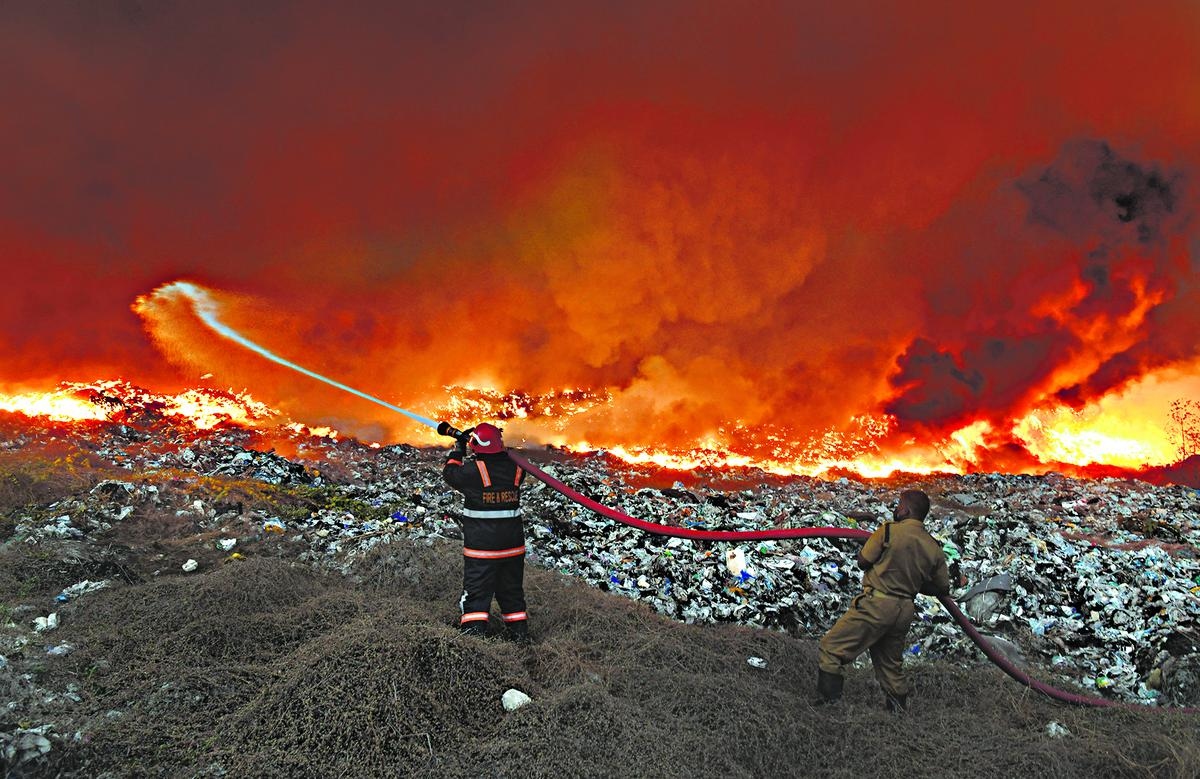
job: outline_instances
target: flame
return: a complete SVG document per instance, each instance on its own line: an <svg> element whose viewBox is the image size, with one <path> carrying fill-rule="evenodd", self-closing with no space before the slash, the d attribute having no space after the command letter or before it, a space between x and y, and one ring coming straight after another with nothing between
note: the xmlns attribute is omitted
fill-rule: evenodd
<svg viewBox="0 0 1200 779"><path fill-rule="evenodd" d="M883 441L895 431L895 419L885 415L862 415L851 418L844 429L829 429L813 435L797 437L770 427L753 428L739 424L702 437L691 447L601 446L585 441L561 443L565 449L587 453L606 453L631 464L657 467L676 471L754 469L780 476L826 477L837 474L852 473L867 478L883 478L898 472L918 474L957 473L963 469L948 456L949 442L941 447L909 445L901 452L886 450Z"/></svg>
<svg viewBox="0 0 1200 779"><path fill-rule="evenodd" d="M56 389L49 391L31 391L9 394L0 393L0 409L54 422L111 421L134 412L151 412L185 422L197 430L208 430L223 425L236 425L251 427L263 421L278 417L278 412L244 392L225 391L203 388L189 389L174 395L150 393L120 380L108 380L88 383L64 382Z"/></svg>
<svg viewBox="0 0 1200 779"><path fill-rule="evenodd" d="M442 388L448 398L443 403L426 404L427 411L435 418L461 422L488 420L494 421L535 419L552 428L563 429L571 417L589 412L599 406L611 404L611 393L580 388L566 388L540 393L501 390L491 386L446 385Z"/></svg>
<svg viewBox="0 0 1200 779"><path fill-rule="evenodd" d="M1043 461L1067 463L1082 466L1100 464L1131 468L1166 465L1178 461L1186 454L1172 437L1173 433L1167 414L1172 399L1197 397L1200 392L1200 382L1193 367L1184 370L1151 374L1120 392L1111 392L1077 410L1064 406L1036 410L1012 425L1012 433L1030 452Z"/></svg>
<svg viewBox="0 0 1200 779"><path fill-rule="evenodd" d="M231 393L227 395L217 395L201 390L188 390L176 396L165 398L164 415L185 417L197 429L210 429L222 424L236 423L245 426L250 426L259 420L275 416L276 412L268 406L255 400L247 393Z"/></svg>
<svg viewBox="0 0 1200 779"><path fill-rule="evenodd" d="M447 386L448 399L439 409L446 417L462 423L492 420L516 426L518 435L580 453L605 453L633 465L678 471L754 469L780 476L829 477L851 473L866 478L884 478L897 474L958 474L984 469L1037 473L1073 466L1106 465L1129 469L1174 463L1181 454L1164 421L1146 410L1152 406L1165 410L1164 398L1192 393L1199 380L1186 373L1174 376L1152 376L1121 393L1113 392L1079 410L1060 405L1039 409L1005 426L978 419L933 442L899 437L895 417L865 414L853 417L844 426L799 436L777 426L736 423L717 427L682 446L610 445L571 436L571 422L611 405L611 395L572 387L541 394L499 390L493 387ZM276 426L297 435L336 439L342 434L332 427L292 421L246 392L195 387L172 395L148 392L121 380L63 383L53 390L0 393L0 410L52 422L126 421L144 412L180 422L200 431L226 426L261 428ZM997 441L1013 441L1025 448L1027 459L996 466L992 455ZM421 442L438 446L443 440L427 435Z"/></svg>
<svg viewBox="0 0 1200 779"><path fill-rule="evenodd" d="M299 422L293 422L284 426L298 434L322 438L336 439L341 435L339 431L333 428L326 426L319 426L311 427ZM372 447L379 448L379 444L373 442Z"/></svg>
<svg viewBox="0 0 1200 779"><path fill-rule="evenodd" d="M848 472L867 478L885 478L898 473L923 474L960 474L983 469L1034 474L1099 465L1135 470L1174 463L1183 455L1165 417L1171 399L1200 395L1200 379L1193 368L1151 374L1121 391L1113 391L1077 410L1065 405L1049 405L1002 426L979 419L936 441L896 440L896 419L887 415L862 415L854 418L842 429L831 429L794 443L776 431L758 431L736 427L717 436L698 438L694 447L599 446L585 440L562 443L567 449L583 452L606 452L628 463L675 470L756 468L772 474L821 477ZM1025 452L1024 460L996 459L997 441L1018 443Z"/></svg>
<svg viewBox="0 0 1200 779"><path fill-rule="evenodd" d="M781 476L800 476L821 477L840 472L855 473L865 478L883 478L899 472L921 474L961 472L953 464L937 461L936 455L909 458L870 456L855 460L840 460L832 459L811 463L756 458L707 448L677 451L645 448L633 448L618 446L607 449L596 448L584 442L569 448L582 452L606 452L626 462L637 465L651 465L670 470L687 471L706 469L724 470L750 468Z"/></svg>
<svg viewBox="0 0 1200 779"><path fill-rule="evenodd" d="M1177 453L1164 429L1165 400L1130 399L1135 383L1196 358L1183 197L1177 166L1129 159L1103 142L1066 143L1056 158L1036 163L1005 185L980 181L978 193L928 226L928 257L888 257L913 273L888 274L870 258L828 260L825 230L803 218L777 220L794 187L757 166L731 163L703 176L696 160L613 159L594 175L601 192L570 190L591 216L562 235L541 236L564 260L541 267L544 247L530 254L522 283L461 291L444 300L419 274L366 304L362 295L321 306L292 289L276 301L179 280L161 286L132 306L155 342L175 365L198 372L218 369L224 381L252 386L294 419L322 421L333 413L349 434L433 444L443 443L428 429L414 431L395 411L433 428L435 417L463 426L484 421L504 422L508 442L551 443L668 468L757 468L780 474L1007 471L1030 472L1101 464L1126 468L1169 463ZM501 256L472 256L474 273L487 278L512 246L500 241ZM531 192L531 213L555 205L557 196ZM370 400L387 411L364 408L345 393ZM958 262L967 245L980 247L970 263ZM790 257L787 274L772 274L780 257ZM403 305L404 317L383 316L390 304ZM977 241L972 225L992 231Z"/></svg>
<svg viewBox="0 0 1200 779"><path fill-rule="evenodd" d="M1110 392L1080 409L1050 403L1004 425L981 419L971 422L938 439L924 441L898 437L896 417L886 414L862 414L850 418L844 425L802 435L776 426L730 423L675 446L606 442L573 435L575 424L596 412L613 409L614 393L573 387L537 395L485 385L443 387L450 399L426 406L437 416L463 423L486 420L508 422L530 438L581 453L605 453L631 464L679 471L752 468L776 475L820 477L850 472L868 478L884 478L897 473L926 474L958 474L981 470L1034 473L1096 465L1133 469L1175 463L1182 456L1168 429L1166 414L1170 399L1200 395L1200 383L1192 367L1149 374L1125 389ZM996 448L1005 441L1023 446L1024 458L996 458Z"/></svg>
<svg viewBox="0 0 1200 779"><path fill-rule="evenodd" d="M0 410L60 422L108 419L109 411L88 401L75 396L72 390L61 389L50 392L28 392L16 394L0 394Z"/></svg>
<svg viewBox="0 0 1200 779"><path fill-rule="evenodd" d="M627 463L676 471L756 469L774 475L822 477L849 474L878 479L900 472L913 474L964 473L982 470L1034 473L1099 465L1130 469L1175 463L1182 454L1163 419L1170 399L1200 395L1200 362L1151 372L1131 384L1109 391L1079 408L1046 400L1016 419L978 418L942 433L906 429L897 415L873 411L850 416L843 424L814 430L798 428L793 420L769 422L714 418L706 429L686 430L695 417L671 425L672 409L687 396L687 386L677 385L678 377L654 361L646 367L648 381L632 388L579 386L531 392L504 386L497 379L442 385L438 397L423 404L431 416L461 425L490 421L505 424L508 443L549 443L577 452L605 452ZM335 439L340 433L332 427L295 421L247 393L194 387L175 394L153 394L116 380L87 383L65 382L53 391L0 394L0 409L54 421L119 420L148 411L204 431L226 425L249 427L277 426L298 434ZM194 312L161 310L159 297L139 299L140 312L186 332ZM1136 298L1143 302L1117 328L1136 328L1156 300L1138 288ZM1096 370L1094 365L1074 375L1070 361L1058 369L1052 388L1063 388ZM1069 298L1047 298L1047 311L1068 308L1084 294L1074 287ZM752 387L723 400L748 406L754 404ZM445 442L426 428L414 440L434 446ZM1114 341L1114 331L1102 327L1092 333L1099 340ZM704 364L710 383L721 379L720 368ZM1094 362L1096 357L1083 350L1074 363ZM187 337L172 342L189 345Z"/></svg>

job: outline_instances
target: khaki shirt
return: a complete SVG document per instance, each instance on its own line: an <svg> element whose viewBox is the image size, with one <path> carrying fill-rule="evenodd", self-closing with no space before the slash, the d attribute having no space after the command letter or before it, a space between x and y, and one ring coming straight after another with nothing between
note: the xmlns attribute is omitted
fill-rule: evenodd
<svg viewBox="0 0 1200 779"><path fill-rule="evenodd" d="M931 537L920 520L909 519L885 523L874 531L863 546L861 556L873 566L863 575L864 589L872 589L891 595L910 598L923 591L927 594L948 594L950 586L948 568L941 545ZM888 547L884 548L885 529L890 525Z"/></svg>

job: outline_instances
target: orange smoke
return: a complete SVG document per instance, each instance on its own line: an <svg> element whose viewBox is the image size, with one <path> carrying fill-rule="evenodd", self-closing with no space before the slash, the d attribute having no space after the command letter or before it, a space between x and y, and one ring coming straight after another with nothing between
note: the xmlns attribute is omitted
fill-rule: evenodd
<svg viewBox="0 0 1200 779"><path fill-rule="evenodd" d="M1018 3L990 9L942 1L915 7L801 2L747 11L720 4L658 3L646 9L536 2L502 18L396 5L341 10L306 1L260 10L2 8L0 40L18 75L0 88L9 111L1 127L0 247L12 304L0 308L0 385L50 390L59 381L109 374L174 395L210 372L222 385L248 390L290 418L376 440L432 441L408 420L258 358L209 332L180 301L152 291L183 277L212 290L228 323L274 352L401 407L463 423L499 417L517 439L697 460L705 451L786 471L1036 469L1063 464L1166 462L1178 456L1166 417L1170 391L1193 397L1199 321L1194 183L1200 122L1200 12L1193 3Z"/></svg>

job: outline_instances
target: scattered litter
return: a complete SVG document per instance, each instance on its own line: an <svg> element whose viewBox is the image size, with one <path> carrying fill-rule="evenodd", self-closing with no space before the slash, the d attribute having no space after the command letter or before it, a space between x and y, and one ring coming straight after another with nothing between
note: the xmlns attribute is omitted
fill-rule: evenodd
<svg viewBox="0 0 1200 779"><path fill-rule="evenodd" d="M74 646L69 643L65 643L47 648L46 654L50 656L65 656L74 650Z"/></svg>
<svg viewBox="0 0 1200 779"><path fill-rule="evenodd" d="M218 548L224 551L231 551L237 543L237 539L218 539L217 544Z"/></svg>
<svg viewBox="0 0 1200 779"><path fill-rule="evenodd" d="M1051 738L1060 738L1070 736L1071 732L1064 726L1059 723L1052 721L1047 726L1045 731Z"/></svg>
<svg viewBox="0 0 1200 779"><path fill-rule="evenodd" d="M505 710L510 712L514 711L531 702L531 698L522 691L515 689L509 689L502 695L502 704Z"/></svg>
<svg viewBox="0 0 1200 779"><path fill-rule="evenodd" d="M44 735L48 730L48 726L42 726L31 729L19 729L12 733L0 732L0 744L3 748L4 763L9 766L15 766L38 758L50 752L52 747L51 743Z"/></svg>
<svg viewBox="0 0 1200 779"><path fill-rule="evenodd" d="M1027 668L1027 662L1023 652L1019 646L1013 642L1000 636L983 634L991 645L1002 653L1011 662L1019 668L1023 669Z"/></svg>
<svg viewBox="0 0 1200 779"><path fill-rule="evenodd" d="M55 599L60 602L66 602L82 595L102 589L111 586L111 580L92 581L86 579L64 589Z"/></svg>
<svg viewBox="0 0 1200 779"><path fill-rule="evenodd" d="M188 559L181 567L184 572L192 572L196 570L199 566L198 562L193 559Z"/></svg>
<svg viewBox="0 0 1200 779"><path fill-rule="evenodd" d="M973 474L925 480L936 507L925 524L949 557L955 557L970 586L960 598L964 608L1004 654L1021 667L1053 667L1060 681L1098 689L1111 698L1147 702L1138 689L1147 671L1170 659L1196 658L1196 674L1180 671L1180 686L1159 696L1179 705L1200 702L1200 648L1171 637L1200 630L1200 601L1193 591L1200 564L1193 550L1200 542L1200 500L1194 490L1110 479L1078 480L1052 474L1044 476ZM529 516L556 517L567 532L536 534L529 543L540 564L643 602L663 614L684 622L729 622L788 631L816 639L838 618L861 585L855 543L812 539L752 547L720 542L705 544L647 534L580 509L549 490L529 492L523 503ZM622 486L619 467L591 458L558 473L567 484L634 516L659 523L685 525L678 512L687 507L712 530L757 530L775 526L850 526L850 513L869 529L869 517L888 516L897 491L877 482L802 480L732 492L692 487L700 502L686 504L654 490L630 491ZM934 600L919 596L908 656L983 661L983 656ZM1166 539L1163 523L1170 524L1169 540L1150 539L1117 509L1157 517L1159 538ZM1082 498L1087 514L1064 515L1062 504ZM761 514L783 519L752 519L762 505L772 507ZM814 513L813 505L837 507ZM748 568L751 555L761 575ZM416 533L434 535L426 526Z"/></svg>
<svg viewBox="0 0 1200 779"><path fill-rule="evenodd" d="M59 619L57 613L52 613L45 617L37 617L34 621L34 630L39 633L51 631L55 629L59 626Z"/></svg>
<svg viewBox="0 0 1200 779"><path fill-rule="evenodd" d="M734 576L738 577L745 571L746 567L745 553L743 549L739 547L726 552L725 558L727 570Z"/></svg>
<svg viewBox="0 0 1200 779"><path fill-rule="evenodd" d="M277 533L282 534L286 529L285 525L278 519L270 519L265 522L263 526L263 531L270 533Z"/></svg>
<svg viewBox="0 0 1200 779"><path fill-rule="evenodd" d="M768 665L767 661L761 657L752 656L747 659L747 663L751 666L758 669L766 669Z"/></svg>

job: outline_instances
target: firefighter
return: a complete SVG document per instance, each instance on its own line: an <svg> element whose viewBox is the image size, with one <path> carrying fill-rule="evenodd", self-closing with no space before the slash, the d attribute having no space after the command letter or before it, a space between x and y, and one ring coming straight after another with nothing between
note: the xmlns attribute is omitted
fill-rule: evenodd
<svg viewBox="0 0 1200 779"><path fill-rule="evenodd" d="M923 523L931 505L928 496L923 491L909 490L901 493L891 522L886 522L872 533L857 556L857 563L864 571L863 592L854 598L849 609L822 638L819 644L818 703L832 702L840 698L844 681L843 668L854 661L863 651L869 650L876 677L885 694L885 706L893 712L905 709L910 686L902 668L902 657L910 624L914 617L914 597L918 592L929 595L948 595L950 590L949 571L941 545L930 536Z"/></svg>
<svg viewBox="0 0 1200 779"><path fill-rule="evenodd" d="M492 598L496 597L505 626L504 637L520 642L529 641L528 622L523 585L525 543L520 507L520 489L526 473L507 456L499 428L485 423L461 433L455 448L449 455L443 469L444 481L464 495L464 507L460 516L464 541L463 592L460 601L460 630L471 635L486 636ZM468 457L466 451L468 445L474 456Z"/></svg>

